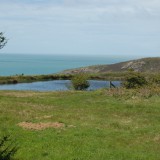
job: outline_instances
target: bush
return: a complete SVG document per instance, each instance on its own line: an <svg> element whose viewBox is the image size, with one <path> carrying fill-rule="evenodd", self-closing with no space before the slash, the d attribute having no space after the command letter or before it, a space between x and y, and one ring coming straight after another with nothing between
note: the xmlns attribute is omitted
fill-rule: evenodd
<svg viewBox="0 0 160 160"><path fill-rule="evenodd" d="M126 78L124 84L123 82L124 87L128 89L135 88L139 88L144 86L147 85L147 81L143 75L139 73L131 72L131 74L129 74Z"/></svg>
<svg viewBox="0 0 160 160"><path fill-rule="evenodd" d="M17 151L18 148L15 146L14 147L12 142L9 142L9 136L5 136L1 139L0 140L0 160L12 160L14 155Z"/></svg>
<svg viewBox="0 0 160 160"><path fill-rule="evenodd" d="M150 83L157 85L160 85L160 74L154 74L156 75L152 75L152 77L150 79Z"/></svg>
<svg viewBox="0 0 160 160"><path fill-rule="evenodd" d="M87 75L80 73L82 74L78 74L74 76L71 80L73 88L76 90L85 90L90 86L88 80L87 82L88 76Z"/></svg>

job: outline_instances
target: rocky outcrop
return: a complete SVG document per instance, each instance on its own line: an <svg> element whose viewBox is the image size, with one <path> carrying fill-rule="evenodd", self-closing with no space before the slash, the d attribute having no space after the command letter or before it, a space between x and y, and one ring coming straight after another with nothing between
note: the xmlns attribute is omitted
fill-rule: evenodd
<svg viewBox="0 0 160 160"><path fill-rule="evenodd" d="M125 65L121 67L122 70L126 69L125 70L133 69L135 71L141 71L143 66L143 65L147 64L143 61L132 61L125 64Z"/></svg>

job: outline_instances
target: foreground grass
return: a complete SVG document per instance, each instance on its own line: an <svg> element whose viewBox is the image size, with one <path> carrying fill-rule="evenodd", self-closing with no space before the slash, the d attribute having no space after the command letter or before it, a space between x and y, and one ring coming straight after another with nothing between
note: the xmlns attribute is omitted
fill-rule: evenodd
<svg viewBox="0 0 160 160"><path fill-rule="evenodd" d="M127 98L129 99L111 97L103 91L89 92L76 92L72 91L68 92L46 92L4 91L0 91L0 135L9 134L16 138L20 148L15 157L20 160L99 160L159 160L160 154L160 96L155 96L148 98ZM34 123L43 122L60 122L65 124L65 128L59 129L50 128L40 131L23 129L17 125L21 122L30 122Z"/></svg>

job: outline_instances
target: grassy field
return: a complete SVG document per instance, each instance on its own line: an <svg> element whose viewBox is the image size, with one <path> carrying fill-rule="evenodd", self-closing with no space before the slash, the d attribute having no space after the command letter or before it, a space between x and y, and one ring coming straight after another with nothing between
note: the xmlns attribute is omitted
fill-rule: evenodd
<svg viewBox="0 0 160 160"><path fill-rule="evenodd" d="M135 96L127 98L114 97L109 95L104 91L84 92L69 91L67 92L37 92L15 91L0 91L0 136L8 134L15 138L19 146L19 149L15 156L16 159L21 160L160 160L160 99L159 95L145 98Z"/></svg>

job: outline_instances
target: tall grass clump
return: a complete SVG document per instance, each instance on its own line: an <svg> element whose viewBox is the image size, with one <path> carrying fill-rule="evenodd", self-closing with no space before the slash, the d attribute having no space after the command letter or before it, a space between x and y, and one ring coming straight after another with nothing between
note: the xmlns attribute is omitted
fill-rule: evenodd
<svg viewBox="0 0 160 160"><path fill-rule="evenodd" d="M113 88L105 90L104 91L106 95L120 99L146 99L150 98L154 96L160 96L160 86L155 85L149 86L151 85L146 85L146 86L138 88L127 89L123 87L117 88Z"/></svg>
<svg viewBox="0 0 160 160"><path fill-rule="evenodd" d="M77 74L71 79L72 85L75 90L86 90L90 85L88 81L86 80L88 80L88 76L86 74L80 73L78 74Z"/></svg>
<svg viewBox="0 0 160 160"><path fill-rule="evenodd" d="M13 160L13 156L14 156L18 149L13 142L10 142L10 140L9 136L4 136L4 137L0 139L0 160Z"/></svg>

